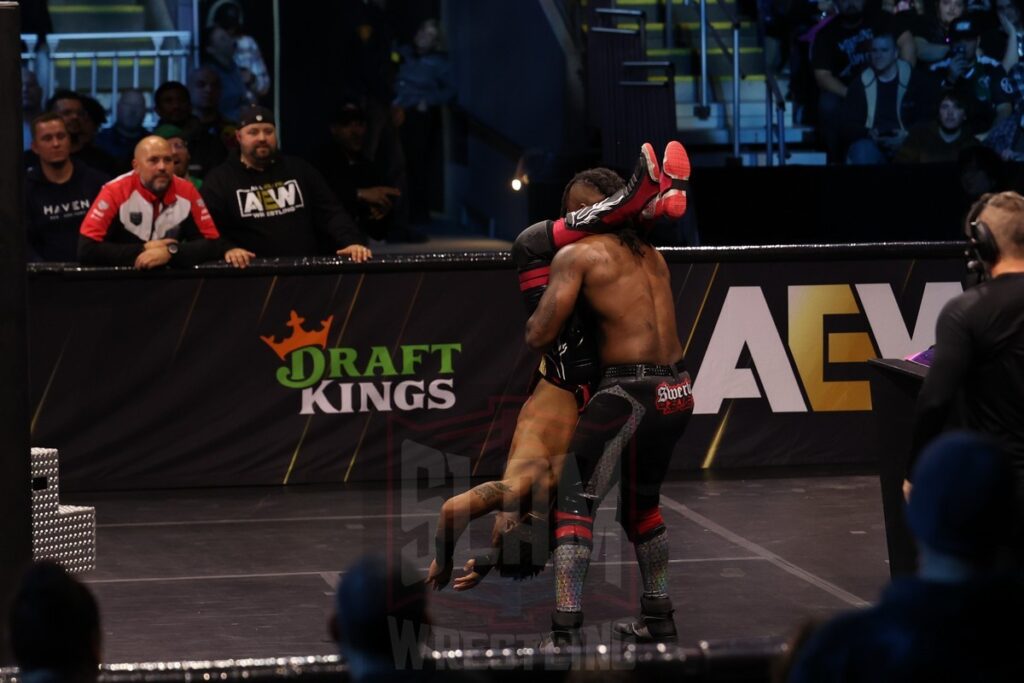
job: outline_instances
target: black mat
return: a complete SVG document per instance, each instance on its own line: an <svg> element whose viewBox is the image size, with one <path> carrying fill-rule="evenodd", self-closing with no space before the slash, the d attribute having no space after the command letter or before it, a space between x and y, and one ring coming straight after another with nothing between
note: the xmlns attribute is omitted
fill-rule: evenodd
<svg viewBox="0 0 1024 683"><path fill-rule="evenodd" d="M292 487L268 489L200 489L127 493L77 494L65 503L96 505L98 521L98 569L84 577L99 598L103 615L105 662L118 662L334 653L325 631L337 575L360 554L393 545L425 570L433 521L433 502L423 503L380 489ZM816 477L669 482L664 489L663 511L671 536L670 584L681 642L788 635L806 618L818 619L874 600L888 577L878 480L869 476ZM550 568L533 581L516 583L491 576L475 591L457 594L449 590L431 596L437 644L464 648L530 644L547 625L553 598L553 573ZM641 587L632 550L614 519L614 497L610 495L595 523L595 550L584 607L591 637L607 639L610 620L636 612ZM491 521L479 520L457 549L457 562L469 557L469 547L485 545Z"/></svg>

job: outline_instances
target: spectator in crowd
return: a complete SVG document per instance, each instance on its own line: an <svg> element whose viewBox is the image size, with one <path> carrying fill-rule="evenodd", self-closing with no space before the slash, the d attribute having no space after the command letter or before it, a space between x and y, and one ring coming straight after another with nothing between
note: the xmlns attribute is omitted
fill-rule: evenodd
<svg viewBox="0 0 1024 683"><path fill-rule="evenodd" d="M398 132L404 113L402 108L394 104L395 65L392 60L393 31L379 3L347 3L344 8L343 30L347 31L341 40L342 57L340 64L344 98L357 100L367 116L367 134L363 152L365 156L382 165L389 177L393 178L401 189L405 186L405 161Z"/></svg>
<svg viewBox="0 0 1024 683"><path fill-rule="evenodd" d="M259 46L253 37L245 34L243 24L243 13L240 4L233 0L221 1L213 10L212 25L220 26L235 42L234 62L240 70L243 82L246 88L248 102L255 103L270 91L271 80Z"/></svg>
<svg viewBox="0 0 1024 683"><path fill-rule="evenodd" d="M217 73L220 84L218 108L228 119L237 120L242 107L248 103L248 92L242 71L235 60L236 50L235 40L225 29L215 25L208 28L206 34L205 65Z"/></svg>
<svg viewBox="0 0 1024 683"><path fill-rule="evenodd" d="M420 678L424 675L424 668L433 662L423 659L423 649L428 638L430 621L427 610L427 589L415 567L400 558L369 555L357 560L342 576L336 593L335 612L329 623L332 636L348 666L351 679L356 682L394 680L398 670L407 675L396 680Z"/></svg>
<svg viewBox="0 0 1024 683"><path fill-rule="evenodd" d="M364 154L368 127L365 112L353 99L340 106L333 115L330 128L333 143L326 147L318 165L332 190L362 230L375 239L393 241L422 241L425 237L410 230L407 225L401 193L382 167Z"/></svg>
<svg viewBox="0 0 1024 683"><path fill-rule="evenodd" d="M936 118L919 122L911 128L906 140L895 156L896 163L931 163L956 162L961 151L981 144L968 131L966 105L961 95L951 91L946 91L940 101Z"/></svg>
<svg viewBox="0 0 1024 683"><path fill-rule="evenodd" d="M21 68L22 88L23 142L23 151L29 151L33 138L32 121L42 113L42 91L35 73L23 64Z"/></svg>
<svg viewBox="0 0 1024 683"><path fill-rule="evenodd" d="M190 92L187 86L177 81L167 81L160 85L154 93L154 110L158 117L157 126L168 124L179 127L188 134L199 127L199 119L193 114Z"/></svg>
<svg viewBox="0 0 1024 683"><path fill-rule="evenodd" d="M221 81L217 71L208 66L201 66L190 74L189 83L189 93L196 122L182 126L188 137L191 158L190 173L203 178L208 171L221 163L237 150L237 142L235 137L236 127L234 120L229 120L219 109L221 94Z"/></svg>
<svg viewBox="0 0 1024 683"><path fill-rule="evenodd" d="M401 62L397 78L395 105L401 109L401 137L406 163L410 213L413 224L427 224L430 220L430 210L441 206L443 170L441 107L451 101L455 94L449 60L440 50L441 39L439 26L436 20L430 19L422 23L416 32L412 46L399 47Z"/></svg>
<svg viewBox="0 0 1024 683"><path fill-rule="evenodd" d="M172 124L163 124L154 129L153 134L163 138L168 141L171 147L175 175L189 182L199 190L202 186L202 179L192 176L189 172L190 157L187 140L182 129Z"/></svg>
<svg viewBox="0 0 1024 683"><path fill-rule="evenodd" d="M113 176L119 172L118 164L115 159L95 145L94 136L99 125L86 109L85 99L77 93L67 90L58 90L47 103L47 110L61 115L64 119L70 138L72 155L74 159Z"/></svg>
<svg viewBox="0 0 1024 683"><path fill-rule="evenodd" d="M1024 40L1022 36L1024 32L1024 13L1021 8L1021 0L995 0L995 13L998 25L982 32L980 46L983 53L988 56L997 59L1001 59L1004 69L1008 71L1019 62L1024 50Z"/></svg>
<svg viewBox="0 0 1024 683"><path fill-rule="evenodd" d="M95 599L87 587L73 578L58 564L43 560L31 566L22 580L13 599L9 616L9 630L13 654L20 671L19 678L27 683L93 683L98 679L102 647L99 609Z"/></svg>
<svg viewBox="0 0 1024 683"><path fill-rule="evenodd" d="M988 131L994 123L1011 114L1015 97L1013 85L999 62L982 54L979 48L979 29L977 19L966 17L955 21L950 29L950 51L948 56L934 63L929 67L931 96L926 100L929 109L940 99L942 90L952 89L962 96L967 105L967 117L972 133L979 134Z"/></svg>
<svg viewBox="0 0 1024 683"><path fill-rule="evenodd" d="M1000 548L1010 541L1015 510L1014 471L1004 453L978 435L962 432L945 435L928 446L915 470L914 485L907 507L907 520L920 550L920 565L916 576L895 579L885 590L877 606L838 617L819 629L797 655L788 680L792 683L903 681L1024 681L1024 661L1018 650L1024 639L1024 627L1017 617L1024 608L1024 597L1017 581L999 574L997 560Z"/></svg>
<svg viewBox="0 0 1024 683"><path fill-rule="evenodd" d="M948 57L950 46L947 37L953 22L962 17L965 11L964 0L928 0L925 4L925 12L920 15L913 28L918 62L925 68L938 61Z"/></svg>
<svg viewBox="0 0 1024 683"><path fill-rule="evenodd" d="M961 186L969 205L976 201L984 194L1001 191L1008 188L1008 174L1005 162L1001 159L1000 155L988 146L978 145L962 150L957 160Z"/></svg>
<svg viewBox="0 0 1024 683"><path fill-rule="evenodd" d="M874 35L888 30L888 19L879 14L865 12L865 0L837 0L839 13L835 18L816 33L811 51L811 56L815 79L819 89L818 116L820 130L830 159L836 161L842 159L842 108L850 84L869 63L870 42Z"/></svg>
<svg viewBox="0 0 1024 683"><path fill-rule="evenodd" d="M847 154L847 162L854 165L882 164L891 161L907 136L907 130L917 116L915 105L914 79L911 64L899 59L895 37L888 33L877 33L871 40L870 64L850 83L843 107L843 116L847 139L851 141Z"/></svg>
<svg viewBox="0 0 1024 683"><path fill-rule="evenodd" d="M114 125L99 132L96 138L97 145L117 160L126 169L130 167L135 147L139 141L150 133L142 125L147 109L146 100L141 90L134 88L123 90L117 102L117 117Z"/></svg>
<svg viewBox="0 0 1024 683"><path fill-rule="evenodd" d="M32 125L33 135L32 149L39 162L28 170L24 184L26 232L30 261L71 262L77 261L79 227L93 200L110 177L70 158L70 138L63 118L54 112L37 116Z"/></svg>
<svg viewBox="0 0 1024 683"><path fill-rule="evenodd" d="M297 257L331 254L346 256L357 262L367 261L373 255L365 246L366 239L330 190L323 176L301 158L278 154L274 113L255 104L243 110L237 135L240 152L212 171L204 178L203 195L210 210L230 243L244 247L260 257Z"/></svg>
<svg viewBox="0 0 1024 683"><path fill-rule="evenodd" d="M140 271L164 266L187 267L222 257L237 267L246 267L252 254L244 250L228 247L220 235L197 190L189 183L174 175L171 148L167 141L157 136L148 136L137 145L131 173L123 175L106 184L95 199L80 228L79 259L85 265L112 266L131 266Z"/></svg>

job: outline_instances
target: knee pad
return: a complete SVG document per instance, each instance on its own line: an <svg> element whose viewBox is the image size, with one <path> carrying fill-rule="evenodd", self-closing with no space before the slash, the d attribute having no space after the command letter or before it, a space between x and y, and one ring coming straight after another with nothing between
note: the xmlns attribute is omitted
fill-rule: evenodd
<svg viewBox="0 0 1024 683"><path fill-rule="evenodd" d="M552 222L548 220L536 223L523 230L514 241L511 253L513 262L521 274L541 265L549 265L554 256L556 250L551 236Z"/></svg>
<svg viewBox="0 0 1024 683"><path fill-rule="evenodd" d="M624 514L620 521L630 542L635 544L645 542L666 531L664 521L659 506L648 510L638 511L634 514Z"/></svg>
<svg viewBox="0 0 1024 683"><path fill-rule="evenodd" d="M592 548L593 530L593 516L576 514L556 510L554 515L555 523L555 546L567 544L582 545Z"/></svg>

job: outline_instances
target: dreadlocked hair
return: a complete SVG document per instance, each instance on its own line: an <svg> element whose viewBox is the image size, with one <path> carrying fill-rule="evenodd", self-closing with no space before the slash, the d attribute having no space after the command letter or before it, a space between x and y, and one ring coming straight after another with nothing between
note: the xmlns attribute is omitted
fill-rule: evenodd
<svg viewBox="0 0 1024 683"><path fill-rule="evenodd" d="M561 201L560 215L564 217L567 212L567 203L569 194L573 186L579 183L584 183L589 185L606 197L610 196L625 187L625 181L613 170L603 167L595 167L580 172L573 176L564 189Z"/></svg>
<svg viewBox="0 0 1024 683"><path fill-rule="evenodd" d="M626 247L635 255L639 257L644 257L644 246L652 246L643 233L636 230L631 223L616 231L615 233L618 237L621 244Z"/></svg>

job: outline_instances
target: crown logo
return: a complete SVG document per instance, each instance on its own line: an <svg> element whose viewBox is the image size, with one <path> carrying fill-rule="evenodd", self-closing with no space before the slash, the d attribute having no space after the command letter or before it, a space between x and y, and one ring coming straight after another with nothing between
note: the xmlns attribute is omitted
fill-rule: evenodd
<svg viewBox="0 0 1024 683"><path fill-rule="evenodd" d="M317 331L308 331L303 328L304 318L300 317L295 310L292 310L287 324L292 330L291 336L280 341L276 341L273 335L260 337L283 361L292 352L300 348L316 345L322 349L326 348L330 327L333 321L333 315L322 321L322 328Z"/></svg>

